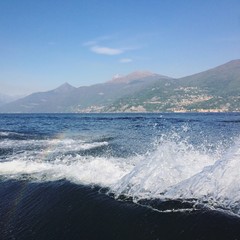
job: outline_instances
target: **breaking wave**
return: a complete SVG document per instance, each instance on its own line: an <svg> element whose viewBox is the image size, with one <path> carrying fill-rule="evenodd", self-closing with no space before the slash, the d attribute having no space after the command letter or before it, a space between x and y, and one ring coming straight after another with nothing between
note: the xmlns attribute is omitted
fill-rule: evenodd
<svg viewBox="0 0 240 240"><path fill-rule="evenodd" d="M30 181L53 181L64 179L77 184L98 185L109 190L117 198L124 196L131 198L138 203L144 199L160 199L161 201L174 200L192 201L215 209L222 208L240 216L240 177L239 173L240 163L240 139L235 140L234 144L227 151L216 148L215 151L210 150L203 146L201 147L192 145L186 140L176 137L163 136L144 154L125 157L116 157L109 155L105 156L83 155L79 151L90 149L102 148L111 144L106 141L85 141L73 138L32 140L21 140L3 139L1 142L1 148L14 148L16 153L5 156L0 159L0 176L2 180L7 179L26 179Z"/></svg>
<svg viewBox="0 0 240 240"><path fill-rule="evenodd" d="M189 199L194 198L200 203L208 203L211 207L222 208L225 210L231 210L236 214L240 215L240 176L239 172L240 166L240 139L237 139L233 147L232 147L217 161L212 165L208 166L204 168L200 172L189 178L179 183L175 186L168 190L165 194L166 198L170 198Z"/></svg>

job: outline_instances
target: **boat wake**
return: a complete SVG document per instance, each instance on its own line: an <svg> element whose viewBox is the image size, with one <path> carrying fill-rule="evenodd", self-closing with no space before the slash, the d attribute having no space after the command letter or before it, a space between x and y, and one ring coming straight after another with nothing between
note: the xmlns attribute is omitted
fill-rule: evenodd
<svg viewBox="0 0 240 240"><path fill-rule="evenodd" d="M64 137L53 139L7 139L8 133L2 133L1 146L1 152L7 149L12 149L8 154L1 154L0 163L0 177L2 181L12 179L33 181L38 182L55 181L64 179L77 184L92 185L97 185L105 189L117 199L130 199L139 204L152 206L155 210L167 212L197 210L199 205L213 209L220 209L240 216L240 177L239 173L240 163L240 140L236 139L231 147L227 150L220 150L211 151L206 147L197 147L191 144L186 140L181 140L177 137L164 136L157 140L153 147L144 154L125 157L117 157L110 154L100 155L82 154L82 151L97 149L101 150L111 145L111 139L88 141L75 138ZM156 202L161 204L161 209L156 207Z"/></svg>

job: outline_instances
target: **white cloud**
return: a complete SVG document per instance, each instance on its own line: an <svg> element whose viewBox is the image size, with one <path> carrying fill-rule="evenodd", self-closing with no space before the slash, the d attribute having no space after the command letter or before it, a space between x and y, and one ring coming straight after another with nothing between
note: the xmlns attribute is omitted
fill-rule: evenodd
<svg viewBox="0 0 240 240"><path fill-rule="evenodd" d="M129 63L133 61L131 58L124 58L119 60L121 64L122 63Z"/></svg>
<svg viewBox="0 0 240 240"><path fill-rule="evenodd" d="M89 49L93 52L98 54L109 55L118 55L123 53L124 51L123 49L113 48L106 47L102 46L93 46Z"/></svg>
<svg viewBox="0 0 240 240"><path fill-rule="evenodd" d="M92 41L87 41L83 43L83 46L88 48L91 51L97 54L108 55L108 56L119 55L126 52L139 49L140 48L135 46L115 47L117 48L108 47L111 43L111 45L115 43L110 40L112 40L116 39L116 34L114 35L108 35L99 37L91 40ZM125 59L121 59L120 62L125 63L133 62L132 61L132 59L127 58Z"/></svg>

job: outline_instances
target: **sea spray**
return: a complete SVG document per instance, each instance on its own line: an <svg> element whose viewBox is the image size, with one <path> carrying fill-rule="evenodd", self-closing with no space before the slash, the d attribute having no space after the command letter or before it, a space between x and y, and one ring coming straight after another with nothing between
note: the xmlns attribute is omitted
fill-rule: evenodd
<svg viewBox="0 0 240 240"><path fill-rule="evenodd" d="M115 184L112 188L116 196L123 195L132 197L136 200L159 197L159 196L164 194L168 189L184 180L189 178L203 169L203 167L213 164L217 157L211 153L207 153L207 151L201 151L197 149L186 140L180 140L178 134L165 135L160 138L155 145L155 150L147 153L143 156L141 156L141 160L135 165L133 169Z"/></svg>
<svg viewBox="0 0 240 240"><path fill-rule="evenodd" d="M14 154L10 154L2 157L0 164L0 171L1 179L22 179L36 182L55 181L63 179L77 184L88 185L97 185L108 189L117 198L122 195L132 198L136 203L146 199L174 200L179 199L185 200L196 199L198 203L206 203L207 201L208 206L225 208L240 215L239 208L240 196L239 177L239 140L236 140L234 146L228 149L226 153L222 155L225 150L222 146L221 142L216 143L214 148L207 142L197 145L192 144L190 140L187 136L189 128L186 125L177 132L172 130L155 138L151 148L146 150L145 154L137 154L125 157L116 157L109 154L104 156L82 155L78 151L108 147L110 143L106 141L83 141L82 139L65 137L60 139L37 139L22 140L2 139L1 149L11 147L15 150Z"/></svg>
<svg viewBox="0 0 240 240"><path fill-rule="evenodd" d="M235 142L233 146L217 161L213 165L203 168L199 173L169 189L164 195L166 198L177 199L189 199L194 198L199 200L197 202L204 203L210 207L230 209L236 213L240 215L240 176L239 172L240 166L240 139L238 138Z"/></svg>

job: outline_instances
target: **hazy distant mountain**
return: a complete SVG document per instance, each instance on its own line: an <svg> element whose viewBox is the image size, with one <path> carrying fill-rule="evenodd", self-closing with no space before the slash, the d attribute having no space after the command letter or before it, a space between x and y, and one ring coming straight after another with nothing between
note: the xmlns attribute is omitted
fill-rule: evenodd
<svg viewBox="0 0 240 240"><path fill-rule="evenodd" d="M6 103L5 98L3 94L0 94L0 106Z"/></svg>
<svg viewBox="0 0 240 240"><path fill-rule="evenodd" d="M66 82L66 83L63 84L57 88L49 92L51 92L61 94L63 94L71 92L77 89L71 85L70 84Z"/></svg>
<svg viewBox="0 0 240 240"><path fill-rule="evenodd" d="M26 97L5 105L0 108L0 112L18 112L22 113L45 112L99 112L120 98L133 94L145 88L162 78L168 78L166 77L151 73L142 73L136 72L121 78L121 82L115 79L105 83L76 88L67 83L62 85L56 89L46 92L34 93Z"/></svg>
<svg viewBox="0 0 240 240"><path fill-rule="evenodd" d="M127 97L119 99L110 106L105 109L107 111L165 111L169 112L174 111L174 112L197 111L240 111L240 60L234 60L218 67L190 76L179 79L163 79L145 88L145 89Z"/></svg>
<svg viewBox="0 0 240 240"><path fill-rule="evenodd" d="M197 111L240 111L240 60L235 60L209 70L179 79L175 79L153 73L140 71L132 73L126 76L115 76L112 80L105 83L76 88L66 83L51 91L35 93L23 98L0 107L0 112L19 112L23 113L44 112L51 112L55 113L60 112L140 112L149 111L174 112Z"/></svg>
<svg viewBox="0 0 240 240"><path fill-rule="evenodd" d="M0 93L0 106L15 100L19 98L18 96L11 96L4 94Z"/></svg>

